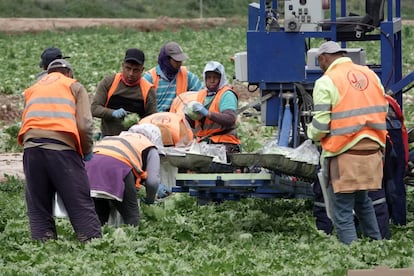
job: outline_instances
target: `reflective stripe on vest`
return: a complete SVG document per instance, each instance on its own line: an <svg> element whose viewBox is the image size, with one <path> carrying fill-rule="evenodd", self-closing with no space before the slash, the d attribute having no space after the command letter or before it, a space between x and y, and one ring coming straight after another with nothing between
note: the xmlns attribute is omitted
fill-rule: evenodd
<svg viewBox="0 0 414 276"><path fill-rule="evenodd" d="M207 137L215 143L222 143L241 144L240 140L237 136L235 129L229 129L228 133L223 133L226 129L219 124L206 117L202 126L200 119L195 121L195 131L198 141L200 141L204 138ZM219 106L221 97L226 91L230 90L238 97L237 93L233 91L230 86L224 86L219 90L210 104L209 111L219 113L220 111ZM197 95L197 101L203 104L207 94L207 89L200 90ZM214 133L221 133L223 134L214 135Z"/></svg>
<svg viewBox="0 0 414 276"><path fill-rule="evenodd" d="M381 144L381 146L385 146L386 134L386 119L388 103L379 84L376 75L367 67L356 65L351 62L338 64L326 73L337 88L340 95L340 100L332 109L329 135L322 139L321 142L323 149L332 152L337 152L360 135L367 135L378 140Z"/></svg>
<svg viewBox="0 0 414 276"><path fill-rule="evenodd" d="M108 89L106 104L105 102L105 106L106 108L108 104L110 99L114 93L118 86L122 78L122 74L120 73L116 73L114 77L114 79L109 90ZM144 107L145 107L147 96L149 91L153 85L149 82L143 78L141 76L140 81L140 83L139 83L141 90L143 98L144 103Z"/></svg>
<svg viewBox="0 0 414 276"><path fill-rule="evenodd" d="M73 83L77 82L75 79L69 78L58 72L54 72L47 75L30 87L25 92L25 108L22 117L22 126L18 135L18 141L21 146L23 142L23 135L30 129L40 129L70 133L76 140L76 149L83 156L79 133L76 122L76 102L70 88Z"/></svg>
<svg viewBox="0 0 414 276"><path fill-rule="evenodd" d="M136 187L139 188L141 179L145 179L146 175L142 168L143 164L142 157L142 152L146 149L150 147L154 147L154 144L149 141L146 137L140 134L135 133L122 136L106 136L95 145L94 150L94 154L100 154L110 156L117 159L131 167L133 172L137 179L136 182Z"/></svg>
<svg viewBox="0 0 414 276"><path fill-rule="evenodd" d="M176 76L176 95L178 95L188 90L188 72L186 67L185 66L181 66L179 71L177 75ZM159 78L160 78L158 74L156 72L156 68L154 67L149 71L152 77L152 81L155 88L156 89L158 88Z"/></svg>

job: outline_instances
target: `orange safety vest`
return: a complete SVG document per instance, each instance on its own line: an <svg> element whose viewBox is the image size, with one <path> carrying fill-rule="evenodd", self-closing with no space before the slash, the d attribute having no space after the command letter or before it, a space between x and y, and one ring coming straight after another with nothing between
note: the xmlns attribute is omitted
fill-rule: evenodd
<svg viewBox="0 0 414 276"><path fill-rule="evenodd" d="M158 112L145 117L140 120L139 123L140 124L148 123L161 126L165 126L169 130L172 135L174 145L177 145L183 138L183 133L179 132L183 126L185 129L185 135L188 141L192 141L194 137L192 129L184 122L185 118L175 113L169 112Z"/></svg>
<svg viewBox="0 0 414 276"><path fill-rule="evenodd" d="M108 104L111 97L114 93L120 81L121 81L122 75L121 73L116 73L114 79L110 88L108 91L107 98L105 105L106 108ZM144 102L144 106L145 106L147 97L149 91L153 85L145 79L141 77L139 83L143 97Z"/></svg>
<svg viewBox="0 0 414 276"><path fill-rule="evenodd" d="M172 103L170 108L170 112L173 112L178 114L181 116L185 117L184 108L184 106L192 101L196 101L197 99L197 93L199 92L193 91L189 91L187 92L181 93L181 94L175 97Z"/></svg>
<svg viewBox="0 0 414 276"><path fill-rule="evenodd" d="M155 147L153 143L147 138L143 135L136 133L132 133L127 135L121 136L105 136L102 140L98 141L94 148L94 154L99 154L109 156L117 159L131 167L133 172L136 177L136 182L135 184L137 188L140 188L141 179L146 179L146 172L142 170L143 165L142 156L142 152L146 149L151 147Z"/></svg>
<svg viewBox="0 0 414 276"><path fill-rule="evenodd" d="M181 66L179 71L176 77L176 95L180 94L187 91L188 87L188 72L186 67L185 66ZM152 82L156 90L158 87L159 80L159 76L156 72L156 68L155 67L149 70L149 71L152 77Z"/></svg>
<svg viewBox="0 0 414 276"><path fill-rule="evenodd" d="M76 101L71 91L70 86L78 80L69 78L58 72L53 72L45 76L32 86L25 90L24 94L25 98L25 108L22 117L22 126L18 135L18 144L23 145L23 136L29 129L41 129L53 131L65 132L71 134L76 141L76 149L83 156L79 133L76 122Z"/></svg>
<svg viewBox="0 0 414 276"><path fill-rule="evenodd" d="M378 82L376 75L368 67L356 65L351 62L347 62L336 65L326 73L330 78L339 91L340 96L340 100L332 109L329 135L323 138L321 141L322 148L330 152L339 152L343 147L362 135L367 135L380 141L382 147L385 147L387 131L386 126L386 120L388 103Z"/></svg>
<svg viewBox="0 0 414 276"><path fill-rule="evenodd" d="M198 142L202 141L205 138L209 138L212 142L217 143L223 143L240 144L241 142L237 135L235 128L229 129L228 130L224 128L219 124L206 117L203 126L200 120L195 120L195 131L197 138ZM219 106L222 95L228 90L231 90L238 97L237 93L232 90L231 86L226 85L219 90L210 104L209 111L219 113L220 111ZM198 92L197 97L197 102L203 103L207 95L207 89L203 89ZM214 134L217 133L217 135Z"/></svg>

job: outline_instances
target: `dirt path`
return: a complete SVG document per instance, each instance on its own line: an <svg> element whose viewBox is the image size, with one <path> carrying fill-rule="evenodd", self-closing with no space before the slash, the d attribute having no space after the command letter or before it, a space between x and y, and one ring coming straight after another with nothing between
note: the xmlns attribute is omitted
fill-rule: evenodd
<svg viewBox="0 0 414 276"><path fill-rule="evenodd" d="M6 175L11 176L18 177L16 178L24 179L23 167L22 158L22 153L2 153L4 154L0 154L0 183L6 180L8 180L7 179Z"/></svg>
<svg viewBox="0 0 414 276"><path fill-rule="evenodd" d="M48 30L57 30L92 27L103 26L109 26L119 28L131 28L143 31L158 31L166 29L174 29L184 27L195 29L202 29L209 28L225 24L240 24L239 20L235 19L221 18L185 19L162 17L158 18L152 19L126 19L104 18L0 18L0 32L12 33L27 32L38 32Z"/></svg>
<svg viewBox="0 0 414 276"><path fill-rule="evenodd" d="M38 32L48 30L57 30L103 26L108 26L120 28L131 28L143 31L158 31L166 29L174 29L184 27L195 29L204 29L222 25L235 25L246 24L241 22L241 19L231 18L208 18L184 19L164 17L149 19L137 19L99 18L0 18L0 32L12 33L27 32ZM414 25L414 20L403 20L403 25Z"/></svg>

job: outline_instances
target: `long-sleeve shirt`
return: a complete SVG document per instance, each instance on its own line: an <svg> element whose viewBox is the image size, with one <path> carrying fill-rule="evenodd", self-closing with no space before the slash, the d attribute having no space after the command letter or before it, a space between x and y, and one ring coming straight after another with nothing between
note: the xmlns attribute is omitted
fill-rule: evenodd
<svg viewBox="0 0 414 276"><path fill-rule="evenodd" d="M148 93L148 96L144 105L144 99L141 91L140 86L126 86L121 80L118 85L118 86L114 92L107 107L105 106L107 101L108 92L114 79L114 75L110 75L101 80L97 88L91 104L92 115L95 117L101 118L101 130L103 136L117 135L122 131L127 130L122 124L122 119L117 119L112 116L112 112L116 109L123 108L128 111L137 113L141 118L157 112L157 102L154 89L152 87Z"/></svg>
<svg viewBox="0 0 414 276"><path fill-rule="evenodd" d="M84 154L87 154L91 152L93 148L93 121L90 109L89 95L83 85L78 82L75 82L69 87L76 101L76 122L80 137L81 147ZM68 133L39 129L29 129L24 135L23 143L25 148L35 146L40 146L36 143L28 141L31 138L46 138L58 140L64 143L66 145L56 144L45 144L41 146L44 148L48 148L58 150L76 149L74 137Z"/></svg>

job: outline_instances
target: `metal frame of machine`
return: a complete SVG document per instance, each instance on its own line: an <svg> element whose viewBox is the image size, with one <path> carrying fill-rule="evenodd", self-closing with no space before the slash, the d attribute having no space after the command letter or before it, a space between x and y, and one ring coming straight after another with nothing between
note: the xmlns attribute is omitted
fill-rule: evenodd
<svg viewBox="0 0 414 276"><path fill-rule="evenodd" d="M267 98L261 105L261 119L263 125L279 127L277 138L280 146L297 147L306 133L306 123L311 122L312 102L312 91L315 80L323 74L317 66L310 66L313 40L316 48L324 40L333 40L341 43L343 48L347 48L347 41L378 41L380 51L380 64L366 64L378 74L386 90L402 103L402 88L414 80L414 72L402 78L402 54L400 0L365 0L367 15L347 15L347 0L340 0L340 6L336 0L260 0L260 3L250 3L248 11L247 51L235 55L236 79L247 82L251 92L259 88L262 98ZM187 192L200 199L237 199L248 196L259 197L297 197L310 196L312 192L312 180L303 180L270 171L266 173L248 174L178 174L174 192ZM278 17L284 14L283 21ZM357 51L357 56L364 53Z"/></svg>

